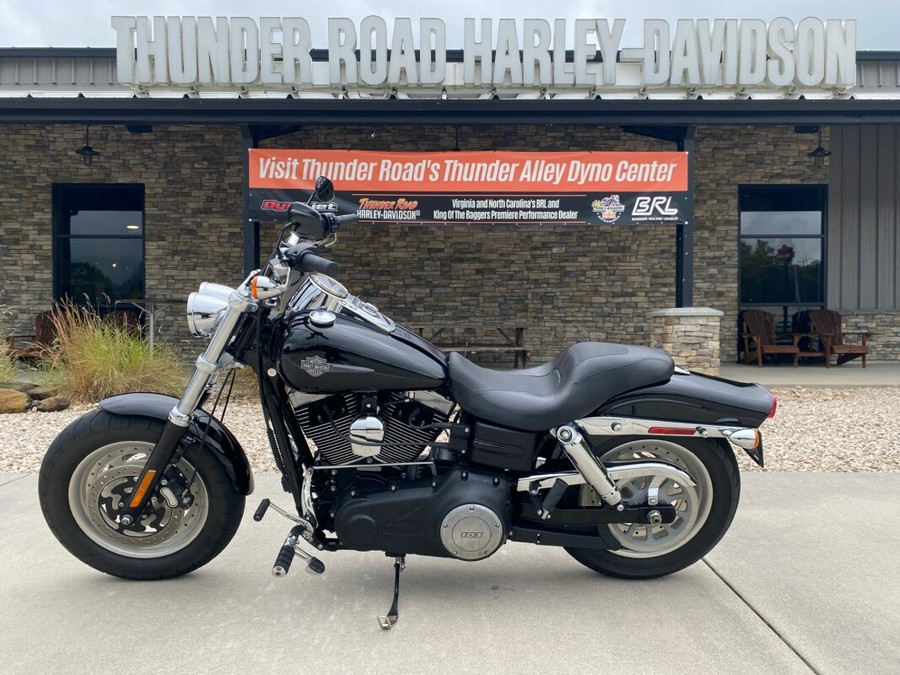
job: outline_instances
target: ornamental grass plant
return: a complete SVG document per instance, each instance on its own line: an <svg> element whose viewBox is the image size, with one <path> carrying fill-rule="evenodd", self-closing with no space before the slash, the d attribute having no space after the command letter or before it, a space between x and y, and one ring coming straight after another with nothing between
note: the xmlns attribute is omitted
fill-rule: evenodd
<svg viewBox="0 0 900 675"><path fill-rule="evenodd" d="M150 391L178 395L185 384L184 368L177 356L165 346L157 344L152 349L142 333L136 328L115 320L114 314L103 318L91 307L79 306L67 301L58 304L52 314L57 336L54 344L46 349L45 364L59 375L59 385L63 393L73 402L94 402L108 396L135 391Z"/></svg>
<svg viewBox="0 0 900 675"><path fill-rule="evenodd" d="M12 381L18 373L14 360L12 356L9 342L7 338L8 334L4 325L4 320L10 313L9 308L2 303L3 289L0 289L0 382L5 382Z"/></svg>
<svg viewBox="0 0 900 675"><path fill-rule="evenodd" d="M12 381L18 373L10 353L6 338L0 330L0 382L5 382Z"/></svg>

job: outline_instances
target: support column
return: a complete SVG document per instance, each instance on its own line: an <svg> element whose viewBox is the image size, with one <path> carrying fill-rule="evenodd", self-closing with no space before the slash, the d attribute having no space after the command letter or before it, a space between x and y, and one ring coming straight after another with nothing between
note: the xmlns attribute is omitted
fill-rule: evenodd
<svg viewBox="0 0 900 675"><path fill-rule="evenodd" d="M720 323L724 312L710 308L686 307L657 310L649 313L651 332L651 346L665 350L675 360L675 365L694 371L718 376L720 367Z"/></svg>
<svg viewBox="0 0 900 675"><path fill-rule="evenodd" d="M257 140L253 129L248 124L242 124L241 129L242 148L243 200L243 263L245 276L254 270L259 268L260 262L260 240L259 223L252 220L250 216L249 163L249 149L257 147Z"/></svg>
<svg viewBox="0 0 900 675"><path fill-rule="evenodd" d="M688 190L690 202L690 207L686 223L677 225L676 239L676 307L690 307L693 303L693 296L694 274L693 268L694 248L694 210L693 206L694 190L694 165L695 143L694 135L695 127L689 125L685 130L684 138L678 142L678 150L688 152Z"/></svg>

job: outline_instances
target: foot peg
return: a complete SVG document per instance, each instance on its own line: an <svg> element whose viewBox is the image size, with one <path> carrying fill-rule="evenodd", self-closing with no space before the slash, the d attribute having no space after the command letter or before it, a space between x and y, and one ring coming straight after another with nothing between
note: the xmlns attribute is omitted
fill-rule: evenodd
<svg viewBox="0 0 900 675"><path fill-rule="evenodd" d="M304 528L298 525L291 530L280 550L271 573L277 578L284 577L288 572L295 556L307 561L306 571L315 575L322 575L325 571L325 566L319 559L309 554L298 546L298 541L302 536Z"/></svg>
<svg viewBox="0 0 900 675"><path fill-rule="evenodd" d="M394 570L395 570L394 579L394 587L392 604L386 616L380 616L376 619L383 630L389 630L398 622L398 607L399 591L400 573L405 567L405 556L395 557Z"/></svg>

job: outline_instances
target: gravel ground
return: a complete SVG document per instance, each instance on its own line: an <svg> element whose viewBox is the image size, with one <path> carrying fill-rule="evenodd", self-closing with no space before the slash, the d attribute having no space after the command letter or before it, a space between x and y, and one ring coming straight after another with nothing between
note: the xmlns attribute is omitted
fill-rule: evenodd
<svg viewBox="0 0 900 675"><path fill-rule="evenodd" d="M773 388L779 400L778 414L762 426L767 471L900 472L900 426L895 423L900 410L900 387L847 388ZM64 427L91 408L87 406L77 406L56 414L33 412L0 416L0 473L16 472L29 473L38 472L43 454L51 441ZM230 404L224 421L242 444L256 472L275 472L276 468L269 452L258 404L252 401L238 401ZM743 452L737 451L741 470L760 470Z"/></svg>

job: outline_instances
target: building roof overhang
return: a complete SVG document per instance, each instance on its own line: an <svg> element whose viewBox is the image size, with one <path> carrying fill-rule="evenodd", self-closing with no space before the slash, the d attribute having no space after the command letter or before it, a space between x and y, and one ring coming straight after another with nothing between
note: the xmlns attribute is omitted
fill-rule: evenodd
<svg viewBox="0 0 900 675"><path fill-rule="evenodd" d="M792 90L733 91L627 87L618 90L449 87L404 87L379 90L356 87L322 86L299 90L288 87L218 88L159 86L133 89L117 83L115 49L0 49L0 122L51 124L77 123L136 124L244 124L275 127L305 124L569 124L667 126L703 124L855 124L900 123L900 52L857 52L857 84L850 89L797 92ZM324 55L316 53L313 58L320 64Z"/></svg>
<svg viewBox="0 0 900 675"><path fill-rule="evenodd" d="M106 124L242 124L265 125L305 124L467 124L578 124L617 125L766 124L851 124L900 123L900 100L713 100L501 100L382 99L360 100L310 99L222 99L188 98L173 99L125 98L31 98L26 99L0 99L0 122L51 124L77 123Z"/></svg>

